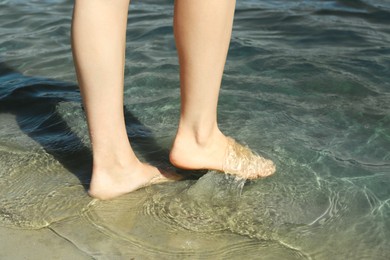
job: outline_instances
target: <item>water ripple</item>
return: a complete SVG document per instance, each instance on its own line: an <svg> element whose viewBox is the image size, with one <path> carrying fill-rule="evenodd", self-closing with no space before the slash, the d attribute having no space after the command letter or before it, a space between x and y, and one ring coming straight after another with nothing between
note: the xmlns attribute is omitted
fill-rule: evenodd
<svg viewBox="0 0 390 260"><path fill-rule="evenodd" d="M69 39L72 4L65 0L23 1L0 0L0 51L0 225L16 228L31 229L49 227L96 258L134 257L158 259L207 258L249 259L260 255L265 259L358 259L387 259L390 238L389 207L390 137L390 58L389 1L382 0L270 1L238 0L231 44L220 96L218 117L223 131L273 159L277 165L277 174L268 179L242 183L211 171L199 179L146 188L112 202L92 202L86 193L90 179L91 155L87 127L74 72ZM179 69L172 29L173 3L169 1L148 0L132 4L127 30L125 84L124 100L128 133L136 152L142 160L158 165L168 163L167 154L176 131L180 110Z"/></svg>

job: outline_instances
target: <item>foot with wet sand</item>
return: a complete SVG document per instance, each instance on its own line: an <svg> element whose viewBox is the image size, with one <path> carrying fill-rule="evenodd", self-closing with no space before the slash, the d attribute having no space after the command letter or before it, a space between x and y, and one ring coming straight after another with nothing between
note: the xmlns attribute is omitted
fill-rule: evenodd
<svg viewBox="0 0 390 260"><path fill-rule="evenodd" d="M240 144L230 137L226 136L216 128L209 137L202 140L196 138L193 134L180 132L177 135L170 154L170 160L173 165L179 168L191 170L198 170L200 169L213 170L232 175L244 179L254 179L266 177L275 173L275 166L273 162L262 157L256 154L247 147Z"/></svg>
<svg viewBox="0 0 390 260"><path fill-rule="evenodd" d="M228 138L217 129L211 139L200 141L180 133L176 137L170 155L170 160L173 165L179 168L189 170L214 170L226 174L230 174L242 179L254 179L267 177L275 172L275 167L272 161L257 155L248 148L239 144L229 137ZM151 185L182 180L183 176L162 170L150 165L141 162L133 155L129 154L125 159L118 156L115 158L105 155L105 159L98 160L99 156L95 156L97 163L94 164L93 173L89 191L90 196L102 200L112 199L120 196ZM104 165L98 162L104 162Z"/></svg>

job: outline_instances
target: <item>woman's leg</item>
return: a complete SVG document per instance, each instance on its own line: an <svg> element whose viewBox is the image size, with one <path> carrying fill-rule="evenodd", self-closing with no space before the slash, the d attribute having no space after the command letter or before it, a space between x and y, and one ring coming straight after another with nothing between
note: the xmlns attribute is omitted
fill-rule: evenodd
<svg viewBox="0 0 390 260"><path fill-rule="evenodd" d="M235 149L228 147L232 145L229 140L219 129L217 123L217 107L219 91L231 36L235 4L235 0L201 0L195 1L175 0L174 31L180 66L181 92L181 115L177 134L170 155L171 162L178 167L190 169L212 169L222 171L232 172L229 167L235 168L237 165L226 165L226 157L229 150L234 153ZM257 162L256 167L269 168L266 172L259 168L256 177L270 175L269 167L274 167L272 162L263 159ZM242 171L247 171L243 165L235 174L240 175ZM248 174L242 173L242 177L248 177ZM240 157L240 154L232 154L236 157ZM243 162L237 161L237 164L242 164Z"/></svg>
<svg viewBox="0 0 390 260"><path fill-rule="evenodd" d="M93 153L93 165L92 178L89 192L91 196L102 199L109 199L137 189L143 186L160 173L156 168L142 163L138 160L131 147L127 136L124 118L123 99L125 52L125 44L128 10L129 0L75 0L72 27L72 44L74 60L79 84L86 112Z"/></svg>

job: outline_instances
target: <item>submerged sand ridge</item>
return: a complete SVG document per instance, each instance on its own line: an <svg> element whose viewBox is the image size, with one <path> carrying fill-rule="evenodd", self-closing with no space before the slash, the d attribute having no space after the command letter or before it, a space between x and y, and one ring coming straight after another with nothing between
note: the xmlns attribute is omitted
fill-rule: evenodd
<svg viewBox="0 0 390 260"><path fill-rule="evenodd" d="M41 147L25 134L18 129L14 116L7 114L2 114L1 119L3 123L0 129L2 136L12 135L14 137L10 145L2 145L0 152L0 174L1 178L0 183L0 214L1 224L10 227L33 229L38 229L49 225L52 223L77 214L83 206L87 205L90 200L85 194L85 190L78 179L66 169L51 155L44 151ZM2 143L8 143L4 139Z"/></svg>
<svg viewBox="0 0 390 260"><path fill-rule="evenodd" d="M309 167L296 163L292 173L288 164L279 163L281 170L272 178L247 182L214 172L210 172L199 179L149 187L113 201L101 202L88 197L79 179L32 141L22 132L15 132L15 117L3 114L1 119L6 121L1 130L2 134L13 133L21 143L13 142L13 148L1 150L1 179L0 222L3 226L26 229L37 229L48 227L76 245L91 256L102 254L109 256L120 254L129 256L146 254L167 259L176 256L214 256L221 255L233 257L243 254L243 250L249 254L278 255L296 259L309 258L314 252L319 255L331 248L336 254L342 254L345 247L351 247L358 239L363 246L355 251L356 255L366 254L384 256L385 248L383 243L372 243L381 236L384 242L388 235L387 230L382 230L378 225L387 221L382 213L386 206L366 190L361 190L358 182L340 181L331 176L323 178L313 175ZM360 227L369 226L376 232L371 235L359 233ZM68 108L67 115L75 113L76 106L64 103L59 105ZM23 151L23 143L31 145L29 151ZM82 133L86 126L81 126L78 133Z"/></svg>

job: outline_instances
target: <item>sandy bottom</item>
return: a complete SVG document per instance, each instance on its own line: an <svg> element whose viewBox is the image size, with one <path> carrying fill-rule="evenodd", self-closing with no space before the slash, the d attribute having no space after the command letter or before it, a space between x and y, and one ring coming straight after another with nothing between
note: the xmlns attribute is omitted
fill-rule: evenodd
<svg viewBox="0 0 390 260"><path fill-rule="evenodd" d="M93 259L87 255L70 242L60 236L48 228L44 228L39 230L22 230L0 227L0 259L27 259L36 260L45 259L72 259L76 260Z"/></svg>
<svg viewBox="0 0 390 260"><path fill-rule="evenodd" d="M248 182L211 171L197 180L189 180L147 187L112 201L99 201L91 199L87 194L85 188L90 176L88 154L83 146L86 142L87 130L80 106L73 103L61 103L56 109L78 139L68 130L58 129L59 139L58 148L54 149L52 140L35 135L32 131L42 126L61 126L61 121L55 116L50 117L53 121L38 123L11 113L0 113L0 259L170 259L250 259L261 255L263 259L353 259L357 258L376 259L387 259L389 235L388 177L385 173L357 176L362 171L357 169L353 178L338 178L326 173L352 168L343 160L334 160L326 154L306 153L295 153L305 157L305 161L301 162L285 150L276 150L278 171L273 177Z"/></svg>

